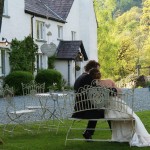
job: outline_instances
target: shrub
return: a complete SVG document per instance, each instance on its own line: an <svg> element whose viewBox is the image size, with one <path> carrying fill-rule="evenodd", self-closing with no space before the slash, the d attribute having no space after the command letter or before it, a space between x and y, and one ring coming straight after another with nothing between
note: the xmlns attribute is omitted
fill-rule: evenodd
<svg viewBox="0 0 150 150"><path fill-rule="evenodd" d="M54 57L56 56L50 56L52 57L48 57L48 68L50 69L54 69L54 63L56 58Z"/></svg>
<svg viewBox="0 0 150 150"><path fill-rule="evenodd" d="M21 70L27 71L33 73L34 71L35 64L34 66L35 58L35 54L37 53L38 49L38 45L34 43L34 42L31 36L28 36L23 39L25 40L19 41L17 39L13 39L11 42L11 49L12 51L10 53L10 58L9 58L11 67L11 71L23 71Z"/></svg>
<svg viewBox="0 0 150 150"><path fill-rule="evenodd" d="M32 81L33 79L34 81L34 75L33 77L32 73L24 71L15 71L13 72L12 72L4 78L4 84L8 84L9 86L14 88L15 95L22 95L22 88L21 83L28 83Z"/></svg>
<svg viewBox="0 0 150 150"><path fill-rule="evenodd" d="M55 87L55 89L61 90L62 77L61 73L53 69L45 69L40 71L39 71L35 77L35 81L38 83L45 83L45 88L46 92L48 92L50 87L56 86Z"/></svg>
<svg viewBox="0 0 150 150"><path fill-rule="evenodd" d="M150 81L147 81L146 84L147 87L150 87Z"/></svg>
<svg viewBox="0 0 150 150"><path fill-rule="evenodd" d="M136 87L146 87L146 79L144 78L147 78L143 75L139 76L136 80Z"/></svg>

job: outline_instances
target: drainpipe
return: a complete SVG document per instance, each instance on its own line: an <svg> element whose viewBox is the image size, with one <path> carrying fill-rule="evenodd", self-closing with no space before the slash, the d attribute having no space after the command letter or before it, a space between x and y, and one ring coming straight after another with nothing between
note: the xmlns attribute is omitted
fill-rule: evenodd
<svg viewBox="0 0 150 150"><path fill-rule="evenodd" d="M33 22L34 14L31 18L31 36L33 40Z"/></svg>
<svg viewBox="0 0 150 150"><path fill-rule="evenodd" d="M34 39L33 36L33 22L34 14L31 18L31 33L32 41ZM34 74L34 63L32 59L32 74Z"/></svg>
<svg viewBox="0 0 150 150"><path fill-rule="evenodd" d="M70 63L68 59L68 86L70 86Z"/></svg>
<svg viewBox="0 0 150 150"><path fill-rule="evenodd" d="M3 13L4 5L4 0L1 0L0 3L0 34L1 32L2 20Z"/></svg>
<svg viewBox="0 0 150 150"><path fill-rule="evenodd" d="M75 69L75 80L76 78L76 67ZM76 60L75 62L75 67L76 65Z"/></svg>

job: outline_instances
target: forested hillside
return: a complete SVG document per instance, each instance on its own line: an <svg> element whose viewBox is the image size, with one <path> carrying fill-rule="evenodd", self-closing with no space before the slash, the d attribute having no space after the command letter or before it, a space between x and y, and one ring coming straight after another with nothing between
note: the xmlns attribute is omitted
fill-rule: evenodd
<svg viewBox="0 0 150 150"><path fill-rule="evenodd" d="M142 68L150 66L150 32L149 34L150 28L150 0L95 0L94 2L95 10L97 18L98 26L98 43L99 61L101 65L101 70L103 78L111 78L117 80L119 80L133 73L136 73L136 67L141 66ZM141 69L141 74L148 75L150 71L147 69Z"/></svg>

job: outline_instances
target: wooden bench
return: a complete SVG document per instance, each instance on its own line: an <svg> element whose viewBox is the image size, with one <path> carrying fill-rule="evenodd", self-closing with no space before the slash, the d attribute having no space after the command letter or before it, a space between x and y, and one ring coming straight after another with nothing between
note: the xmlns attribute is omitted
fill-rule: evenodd
<svg viewBox="0 0 150 150"><path fill-rule="evenodd" d="M83 120L90 121L95 121L93 120L100 121L121 121L125 122L130 121L132 122L132 127L131 138L134 132L134 118L132 117L133 109L133 101L134 99L132 90L127 90L124 92L120 94L115 95L114 91L111 90L100 86L85 86L85 87L78 89L81 91L77 93L74 93L71 99L70 98L72 105L72 111L70 115L69 120L73 120L69 127L66 135L65 146L67 143L67 141L78 140L85 140L84 138L80 137L70 137L70 132L71 134L74 130L78 131L80 130L84 132L85 128L81 128L78 126L74 127L76 121L77 124L79 120L80 121L85 121ZM87 118L85 117L79 117L81 112L82 113L90 111L94 111L94 110L98 111L99 110L104 110L105 114L104 118L99 118L96 116L91 117L87 116ZM103 139L103 137L99 137L98 139L92 139L92 141L114 141L112 138L108 139ZM95 131L100 130L109 130L111 134L113 131L111 130L114 130L109 128L96 127ZM116 117L111 115L112 110L114 113L114 111L120 114Z"/></svg>

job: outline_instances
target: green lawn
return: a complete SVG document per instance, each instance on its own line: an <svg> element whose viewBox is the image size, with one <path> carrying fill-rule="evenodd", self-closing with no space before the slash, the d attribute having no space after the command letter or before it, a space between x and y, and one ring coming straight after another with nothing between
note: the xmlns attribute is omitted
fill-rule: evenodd
<svg viewBox="0 0 150 150"><path fill-rule="evenodd" d="M40 129L39 133L36 132L35 127L33 127L34 131L34 133L32 134L22 130L20 132L20 128L16 128L12 137L9 133L6 133L4 137L1 131L1 138L3 139L4 143L3 145L0 145L0 150L101 150L125 150L129 149L134 150L149 150L150 148L150 147L139 148L137 147L130 147L128 143L108 142L96 142L76 141L68 141L66 146L64 145L65 141L66 131L70 122L71 121L66 121L64 126L63 124L56 135L56 130L53 130L49 131L46 129ZM138 115L142 120L145 126L150 133L150 121L149 117L150 115L150 111L142 111L144 112L139 112L137 113ZM105 132L97 131L96 130L94 137L105 136L110 136L110 134ZM81 136L82 131L80 131L73 133L77 136ZM102 123L98 123L98 126L106 126L108 125L104 122ZM85 127L87 123L85 122L80 122L79 125Z"/></svg>

